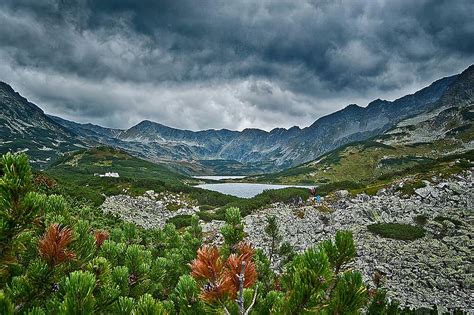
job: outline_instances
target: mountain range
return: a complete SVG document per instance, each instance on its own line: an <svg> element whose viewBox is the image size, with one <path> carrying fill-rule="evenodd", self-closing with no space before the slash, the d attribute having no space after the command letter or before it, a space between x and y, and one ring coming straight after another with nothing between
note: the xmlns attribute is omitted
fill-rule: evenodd
<svg viewBox="0 0 474 315"><path fill-rule="evenodd" d="M120 148L134 155L154 162L161 163L187 174L253 174L279 171L311 161L334 149L352 142L365 140L388 132L394 134L394 128L404 128L398 124L405 120L438 110L442 112L450 108L464 107L473 104L474 64L460 74L440 79L413 94L405 96L393 101L376 100L363 107L352 104L341 110L320 118L308 127L277 128L270 131L255 129L245 129L241 131L232 131L228 129L195 131L177 129L146 120L126 130L107 128L91 124L80 124L57 117L45 115L41 109L18 94L6 83L0 83L0 137L1 151L28 151L34 164L45 167L63 153L83 147L105 145Z"/></svg>

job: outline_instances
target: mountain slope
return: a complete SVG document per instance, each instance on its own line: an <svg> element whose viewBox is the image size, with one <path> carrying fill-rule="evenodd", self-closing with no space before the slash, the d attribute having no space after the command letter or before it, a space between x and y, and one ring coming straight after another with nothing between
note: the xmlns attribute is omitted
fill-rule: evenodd
<svg viewBox="0 0 474 315"><path fill-rule="evenodd" d="M470 166L473 158L474 142L474 71L466 71L446 90L430 111L425 112L403 120L381 135L374 137L367 141L357 142L348 144L326 154L318 159L278 173L253 177L251 180L264 182L318 184L336 183L342 179L356 183L368 183L380 181L404 174L421 172L438 169L441 165L454 170L456 165L451 163L461 157Z"/></svg>
<svg viewBox="0 0 474 315"><path fill-rule="evenodd" d="M141 194L147 190L163 191L172 187L182 187L187 183L195 183L195 180L172 171L165 167L148 161L137 158L123 151L107 147L97 147L90 149L84 149L67 154L60 158L46 170L46 174L54 178L65 189L70 196L85 197L93 201L98 205L104 201L104 194L120 194L126 192L133 194Z"/></svg>
<svg viewBox="0 0 474 315"><path fill-rule="evenodd" d="M0 154L10 151L16 152L20 151L27 152L32 159L31 163L39 168L43 168L59 157L64 153L82 148L86 146L88 141L84 138L75 134L46 116L40 108L29 102L17 93L7 84L0 82Z"/></svg>
<svg viewBox="0 0 474 315"><path fill-rule="evenodd" d="M76 134L80 134L86 136L90 139L99 140L106 138L114 138L120 135L123 130L119 129L107 128L96 125L90 123L86 124L82 124L66 120L60 117L50 115L46 115L58 124L61 125Z"/></svg>
<svg viewBox="0 0 474 315"><path fill-rule="evenodd" d="M192 173L235 173L247 174L277 171L310 161L327 152L347 143L364 140L383 133L404 119L442 106L439 100L452 85L459 81L465 80L465 76L457 75L441 79L414 94L405 96L392 102L380 100L373 101L366 108L355 105L350 105L339 111L323 117L308 127L302 129L295 127L289 129L277 128L269 132L257 129L246 129L242 131L218 130L191 131L172 128L149 121L144 121L126 130L116 130L112 132L108 129L96 126L94 128L83 126L73 130L86 137L91 137L91 129L96 133L94 139L102 143L119 147L138 156L157 162L167 163L179 169ZM219 161L219 169L209 166L208 160ZM462 89L471 86L473 82L466 82L457 85ZM470 66L464 73L474 73L474 67ZM71 123L56 120L67 128ZM182 167L183 161L191 164Z"/></svg>

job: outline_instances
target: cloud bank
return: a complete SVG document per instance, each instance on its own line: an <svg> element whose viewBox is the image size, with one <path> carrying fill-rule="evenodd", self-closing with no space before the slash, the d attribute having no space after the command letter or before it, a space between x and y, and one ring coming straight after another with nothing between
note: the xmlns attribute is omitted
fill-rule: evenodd
<svg viewBox="0 0 474 315"><path fill-rule="evenodd" d="M257 1L183 0L140 1L32 0L4 0L0 5L0 78L47 112L80 122L91 122L111 127L126 128L145 119L156 121L170 126L195 130L214 128L240 129L253 127L269 130L275 127L307 126L321 116L355 103L364 106L375 98L393 99L412 93L439 78L459 72L474 62L474 3L469 0L448 1L438 0L403 1L365 0L344 1L314 0Z"/></svg>

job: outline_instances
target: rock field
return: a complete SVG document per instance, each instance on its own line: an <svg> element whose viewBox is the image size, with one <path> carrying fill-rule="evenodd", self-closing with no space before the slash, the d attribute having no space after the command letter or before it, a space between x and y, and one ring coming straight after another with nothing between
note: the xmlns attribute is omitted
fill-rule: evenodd
<svg viewBox="0 0 474 315"><path fill-rule="evenodd" d="M414 308L431 307L436 304L447 308L459 308L474 313L474 242L474 185L473 181L474 173L469 171L446 180L434 178L430 181L425 181L426 187L416 189L412 196L403 196L396 190L396 186L380 190L374 197L362 193L353 198L347 191L338 191L320 208L313 206L295 207L283 204L276 204L247 216L243 219L248 241L267 252L270 241L264 231L267 216L275 215L279 224L279 229L284 241L288 241L298 251L317 245L319 241L332 238L338 230L353 230L358 255L354 263L354 268L362 271L365 280L370 283L375 270L383 275L384 287L388 288L388 297L397 299L402 305ZM151 193L145 196L135 198L124 195L108 197L102 207L104 211L117 213L122 218L148 228L163 226L167 218L180 214L192 214L199 210L198 207L187 207L171 212L164 207L164 201L158 199ZM414 217L424 215L427 220L423 227L427 234L422 238L412 241L395 240L378 236L368 231L366 226L378 222L391 222L415 224ZM223 224L222 220L203 223L203 231L207 242L219 243L223 240L218 230Z"/></svg>
<svg viewBox="0 0 474 315"><path fill-rule="evenodd" d="M182 194L170 194L166 195L156 193L151 190L146 192L143 196L133 197L126 195L108 196L101 206L102 211L106 213L112 213L118 216L125 221L132 222L145 228L150 228L163 227L168 219L178 215L191 215L200 210L186 201ZM166 207L169 205L179 205L180 207L175 211L171 211Z"/></svg>

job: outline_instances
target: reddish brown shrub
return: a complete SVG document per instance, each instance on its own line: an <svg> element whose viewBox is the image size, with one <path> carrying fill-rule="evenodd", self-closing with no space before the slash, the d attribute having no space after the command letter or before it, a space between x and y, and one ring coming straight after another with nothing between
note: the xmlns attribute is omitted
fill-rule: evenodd
<svg viewBox="0 0 474 315"><path fill-rule="evenodd" d="M67 246L72 242L72 231L68 228L64 228L57 224L52 224L47 230L39 242L38 247L40 255L47 261L50 265L55 266L63 262L74 258L75 254L72 252L67 250Z"/></svg>
<svg viewBox="0 0 474 315"><path fill-rule="evenodd" d="M94 232L95 239L95 243L97 248L100 248L106 239L107 240L109 237L109 233L106 231L102 230L98 230Z"/></svg>

